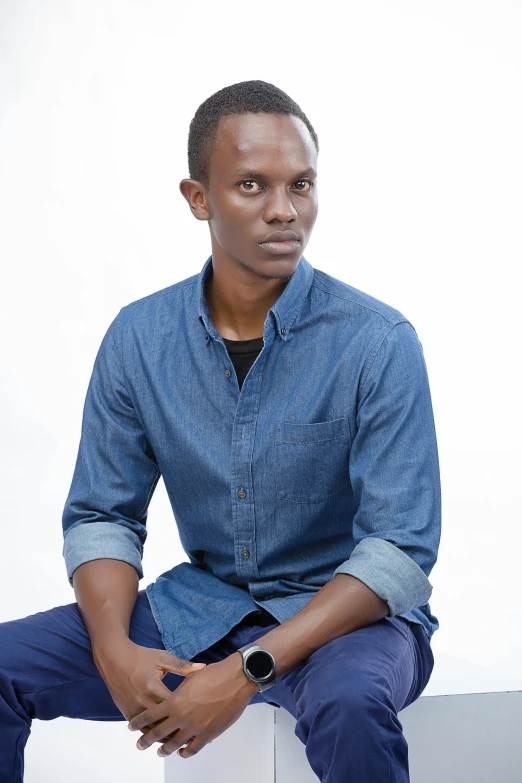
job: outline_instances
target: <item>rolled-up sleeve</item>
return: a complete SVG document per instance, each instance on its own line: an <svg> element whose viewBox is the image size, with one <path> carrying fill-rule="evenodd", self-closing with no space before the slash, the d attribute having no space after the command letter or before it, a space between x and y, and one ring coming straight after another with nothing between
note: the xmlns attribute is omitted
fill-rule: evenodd
<svg viewBox="0 0 522 783"><path fill-rule="evenodd" d="M335 570L333 577L340 573L351 574L363 582L388 604L390 616L405 613L428 602L433 590L428 577L437 559L441 530L441 490L437 442L428 377L422 346L415 330L407 320L391 327L376 347L362 381L357 413L357 425L349 457L349 474L357 504L352 530L355 546L350 557Z"/></svg>
<svg viewBox="0 0 522 783"><path fill-rule="evenodd" d="M122 310L105 334L96 358L85 401L80 443L72 481L62 518L64 540L63 551L69 583L73 585L72 577L75 569L84 562L104 558L111 558L127 562L135 567L141 580L143 576L142 564L143 548L147 536L146 525L148 505L160 475L155 457L128 392L122 359Z"/></svg>

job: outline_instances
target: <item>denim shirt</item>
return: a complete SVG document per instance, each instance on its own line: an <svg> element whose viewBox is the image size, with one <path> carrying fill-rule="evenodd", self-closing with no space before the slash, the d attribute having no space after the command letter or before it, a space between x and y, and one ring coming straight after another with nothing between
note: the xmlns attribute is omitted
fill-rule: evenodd
<svg viewBox="0 0 522 783"><path fill-rule="evenodd" d="M63 515L64 555L69 584L75 569L84 562L109 557L132 564L141 578L148 505L161 474L163 478L187 560L172 567L145 588L166 650L188 660L226 635L245 615L264 606L281 624L303 608L316 592L337 574L352 574L388 603L389 616L399 615L424 627L429 639L440 624L427 603L433 588L428 578L437 558L441 524L441 496L437 441L427 372L422 347L414 327L400 311L314 267L303 256L282 293L268 311L264 325L263 346L240 388L230 356L212 321L205 296L204 278L213 261L210 255L200 273L123 307L109 327L98 351L87 393L77 463Z"/></svg>

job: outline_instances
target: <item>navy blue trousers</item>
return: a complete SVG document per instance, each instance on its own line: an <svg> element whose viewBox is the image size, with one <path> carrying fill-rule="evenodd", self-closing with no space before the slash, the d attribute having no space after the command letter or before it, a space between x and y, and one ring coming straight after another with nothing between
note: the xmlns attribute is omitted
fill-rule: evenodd
<svg viewBox="0 0 522 783"><path fill-rule="evenodd" d="M376 623L335 639L316 651L291 671L279 677L272 689L254 694L250 703L271 702L289 711L296 720L295 734L303 742L310 766L322 783L405 783L409 781L408 748L397 713L419 697L431 676L434 660L429 640L422 627L397 616L384 618ZM33 719L51 720L61 716L79 719L102 721L126 720L115 704L93 661L90 638L75 602L15 620L0 623L0 783L22 783L24 770L24 749L29 736ZM253 624L251 614L218 642L192 660L214 663L234 653L239 647L258 639L278 624L265 625ZM164 649L145 591L140 589L130 622L129 638L141 646ZM183 680L182 676L169 672L162 681L172 692Z"/></svg>

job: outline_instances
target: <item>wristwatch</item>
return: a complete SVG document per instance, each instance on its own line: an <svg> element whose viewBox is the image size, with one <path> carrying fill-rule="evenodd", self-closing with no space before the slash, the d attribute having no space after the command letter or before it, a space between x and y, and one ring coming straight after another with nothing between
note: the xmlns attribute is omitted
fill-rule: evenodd
<svg viewBox="0 0 522 783"><path fill-rule="evenodd" d="M274 656L268 651L256 643L252 642L236 650L242 655L242 666L246 676L258 685L260 691L264 691L273 686L276 681L276 664Z"/></svg>

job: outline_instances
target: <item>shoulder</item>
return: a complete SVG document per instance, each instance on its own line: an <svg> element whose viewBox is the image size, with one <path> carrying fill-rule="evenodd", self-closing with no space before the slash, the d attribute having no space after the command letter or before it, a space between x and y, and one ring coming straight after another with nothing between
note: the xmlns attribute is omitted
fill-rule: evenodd
<svg viewBox="0 0 522 783"><path fill-rule="evenodd" d="M390 328L402 322L410 320L401 311L389 304L323 271L314 268L314 279L312 285L320 294L329 309L337 307L344 310L350 318L351 321L355 320L371 324L373 327Z"/></svg>
<svg viewBox="0 0 522 783"><path fill-rule="evenodd" d="M168 321L171 325L186 304L187 297L195 297L196 293L199 274L195 274L179 282L129 303L122 307L115 320L115 325L124 332L129 330L133 331L138 328L152 328Z"/></svg>

